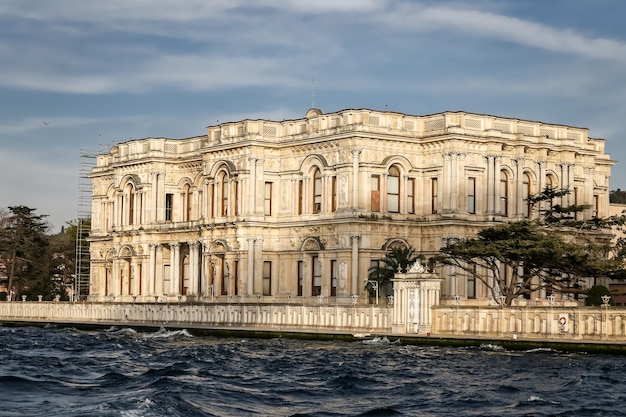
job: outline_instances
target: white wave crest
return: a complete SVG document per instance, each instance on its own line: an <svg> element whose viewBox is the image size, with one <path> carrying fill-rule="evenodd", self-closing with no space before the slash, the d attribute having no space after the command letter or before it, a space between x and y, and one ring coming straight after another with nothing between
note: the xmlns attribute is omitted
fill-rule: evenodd
<svg viewBox="0 0 626 417"><path fill-rule="evenodd" d="M144 338L167 338L184 337L189 338L194 337L186 329L178 330L169 330L162 327L156 332L144 335Z"/></svg>

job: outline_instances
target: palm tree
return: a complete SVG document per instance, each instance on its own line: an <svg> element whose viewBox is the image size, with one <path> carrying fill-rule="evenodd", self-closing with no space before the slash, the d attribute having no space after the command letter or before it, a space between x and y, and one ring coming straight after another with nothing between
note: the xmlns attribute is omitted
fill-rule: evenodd
<svg viewBox="0 0 626 417"><path fill-rule="evenodd" d="M368 281L366 287L371 296L375 292L375 288L373 284L375 282L385 295L391 295L393 292L393 284L392 280L397 272L406 273L411 266L419 259L423 259L422 255L414 255L415 250L410 247L393 247L388 250L383 259L379 260L378 265L371 267L368 272Z"/></svg>

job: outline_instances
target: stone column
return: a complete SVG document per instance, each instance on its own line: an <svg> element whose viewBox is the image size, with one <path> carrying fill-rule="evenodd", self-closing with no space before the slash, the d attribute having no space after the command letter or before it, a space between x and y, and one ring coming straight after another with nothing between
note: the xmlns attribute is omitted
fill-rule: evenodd
<svg viewBox="0 0 626 417"><path fill-rule="evenodd" d="M570 192L563 197L564 200L563 203L566 206L573 204L574 195L573 184L573 175L574 165L569 163L565 164L566 171L565 174L565 179L564 183L563 188L567 188Z"/></svg>
<svg viewBox="0 0 626 417"><path fill-rule="evenodd" d="M593 215L595 209L594 192L594 167L588 167L584 168L585 178L585 192L583 198L584 204L589 205L589 209L586 210L587 213L585 217L586 219L590 219Z"/></svg>
<svg viewBox="0 0 626 417"><path fill-rule="evenodd" d="M515 185L516 183L515 192L515 209L514 218L522 218L524 211L524 204L526 203L523 199L524 192L523 183L524 177L522 167L523 160L521 158L513 159L515 166Z"/></svg>
<svg viewBox="0 0 626 417"><path fill-rule="evenodd" d="M198 283L199 275L198 250L199 246L198 242L189 242L189 247L190 257L189 261L190 275L190 280L189 287L187 290L187 295L197 295Z"/></svg>
<svg viewBox="0 0 626 417"><path fill-rule="evenodd" d="M120 288L120 280L121 278L119 266L119 260L116 256L112 260L112 266L111 271L112 275L110 293L109 295L117 295Z"/></svg>
<svg viewBox="0 0 626 417"><path fill-rule="evenodd" d="M538 192L543 192L546 186L546 175L547 161L537 161L538 166L538 170L539 188ZM541 210L546 208L549 203L548 200L540 203L539 207L534 207L537 209L536 214L537 216Z"/></svg>
<svg viewBox="0 0 626 417"><path fill-rule="evenodd" d="M330 212L332 207L332 190L330 178L329 174L321 174L322 186L322 204L320 213Z"/></svg>
<svg viewBox="0 0 626 417"><path fill-rule="evenodd" d="M302 202L303 206L302 211L303 214L312 214L312 206L313 204L312 199L312 195L313 191L311 187L312 183L311 177L303 177L303 191Z"/></svg>
<svg viewBox="0 0 626 417"><path fill-rule="evenodd" d="M163 288L164 281L163 254L163 246L160 245L156 245L156 257L154 273L154 295L163 295L167 289ZM157 265L161 267L162 268L157 268Z"/></svg>
<svg viewBox="0 0 626 417"><path fill-rule="evenodd" d="M495 159L493 155L486 156L487 162L487 215L493 215L495 210L495 194L494 171L494 159Z"/></svg>
<svg viewBox="0 0 626 417"><path fill-rule="evenodd" d="M209 205L210 199L210 194L209 192L210 188L209 184L209 180L205 178L202 182L202 197L200 213L201 218L205 219L210 217Z"/></svg>
<svg viewBox="0 0 626 417"><path fill-rule="evenodd" d="M254 243L257 238L248 238L248 267L247 276L246 295L254 295L254 266L255 268L254 261Z"/></svg>
<svg viewBox="0 0 626 417"><path fill-rule="evenodd" d="M179 274L179 259L180 247L179 243L171 243L170 246L170 282L169 295L177 295L179 286L178 284Z"/></svg>
<svg viewBox="0 0 626 417"><path fill-rule="evenodd" d="M457 199L459 191L459 184L458 167L459 153L451 153L450 156L451 160L450 173L450 183L449 194L450 196L449 211L455 214L458 210L458 201Z"/></svg>
<svg viewBox="0 0 626 417"><path fill-rule="evenodd" d="M262 276L263 266L263 238L256 238L254 242L254 270L259 272L254 275L254 284L256 284L259 289L259 294L262 294L263 282L262 283L263 274Z"/></svg>
<svg viewBox="0 0 626 417"><path fill-rule="evenodd" d="M256 164L257 158L251 157L248 158L249 168L249 174L250 178L249 180L248 195L249 199L248 206L249 204L248 210L248 214L256 214L256 186L257 188L256 179Z"/></svg>
<svg viewBox="0 0 626 417"><path fill-rule="evenodd" d="M151 186L149 198L149 218L151 223L155 223L157 220L157 198L158 176L158 172L151 172Z"/></svg>
<svg viewBox="0 0 626 417"><path fill-rule="evenodd" d="M379 177L381 178L380 187L380 213L384 213L388 211L388 173L384 173Z"/></svg>
<svg viewBox="0 0 626 417"><path fill-rule="evenodd" d="M156 250L157 244L152 243L148 245L150 249L149 261L148 284L147 290L149 295L155 295L156 266Z"/></svg>
<svg viewBox="0 0 626 417"><path fill-rule="evenodd" d="M362 150L358 149L354 149L352 152L353 159L352 176L353 187L352 194L352 201L351 205L353 209L358 209L359 205L359 156Z"/></svg>
<svg viewBox="0 0 626 417"><path fill-rule="evenodd" d="M351 289L352 295L358 295L359 293L358 277L359 261L358 250L359 252L359 243L360 235L352 235L351 238L352 242L351 265Z"/></svg>
<svg viewBox="0 0 626 417"><path fill-rule="evenodd" d="M200 295L204 295L205 297L209 295L208 290L209 282L208 281L209 274L208 263L209 257L208 246L205 240L201 244L200 253L201 257L200 274Z"/></svg>
<svg viewBox="0 0 626 417"><path fill-rule="evenodd" d="M501 195L500 196L501 191L500 188L501 164L502 156L494 156L494 176L493 180L494 200L494 214L500 215L503 214L500 201Z"/></svg>

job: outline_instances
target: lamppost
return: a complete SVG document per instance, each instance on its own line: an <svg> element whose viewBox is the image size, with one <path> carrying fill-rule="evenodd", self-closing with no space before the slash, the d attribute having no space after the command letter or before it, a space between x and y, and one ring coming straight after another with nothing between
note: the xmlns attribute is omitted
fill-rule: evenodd
<svg viewBox="0 0 626 417"><path fill-rule="evenodd" d="M368 280L366 279L367 284L371 286L371 288L375 290L376 296L376 303L378 306L379 302L379 282L375 280Z"/></svg>

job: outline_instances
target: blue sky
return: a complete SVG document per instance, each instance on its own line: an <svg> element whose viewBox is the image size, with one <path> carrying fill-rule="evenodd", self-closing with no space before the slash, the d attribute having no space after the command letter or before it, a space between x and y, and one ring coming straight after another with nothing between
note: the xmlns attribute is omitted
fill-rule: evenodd
<svg viewBox="0 0 626 417"><path fill-rule="evenodd" d="M150 136L180 138L203 134L206 126L248 118L287 119L303 117L312 104L312 77L315 73L315 105L327 113L347 108L371 108L419 115L458 110L590 128L590 136L607 140L606 149L618 163L613 170L610 189L626 189L626 148L622 138L626 113L626 3L622 0L403 0L1 0L0 11L0 207L26 205L48 216L53 232L77 216L80 151L104 151L117 142Z"/></svg>

